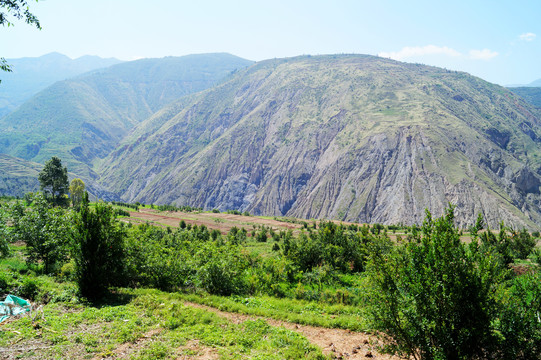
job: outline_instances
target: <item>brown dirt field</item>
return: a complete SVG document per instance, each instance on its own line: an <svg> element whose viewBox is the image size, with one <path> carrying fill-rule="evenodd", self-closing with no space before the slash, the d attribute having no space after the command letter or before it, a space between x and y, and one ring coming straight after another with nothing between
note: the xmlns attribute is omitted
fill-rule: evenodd
<svg viewBox="0 0 541 360"><path fill-rule="evenodd" d="M184 220L188 224L201 226L204 225L210 229L217 229L223 234L227 234L232 227L244 227L250 231L253 225L262 225L270 227L276 230L285 230L289 229L296 230L302 227L300 224L296 224L279 221L271 219L266 219L253 216L248 216L219 213L200 213L168 212L162 212L151 209L142 208L139 212L130 212L130 221L133 219L144 222L148 221L167 226L178 227L180 220Z"/></svg>
<svg viewBox="0 0 541 360"><path fill-rule="evenodd" d="M235 323L241 323L248 320L262 319L272 326L285 328L299 333L305 337L313 344L321 348L324 353L328 355L330 354L339 359L355 360L360 359L399 360L399 357L378 353L377 348L379 342L376 336L354 331L339 329L332 329L296 324L278 320L235 313L224 312L212 307L190 302L185 302L185 305L194 307L210 311Z"/></svg>

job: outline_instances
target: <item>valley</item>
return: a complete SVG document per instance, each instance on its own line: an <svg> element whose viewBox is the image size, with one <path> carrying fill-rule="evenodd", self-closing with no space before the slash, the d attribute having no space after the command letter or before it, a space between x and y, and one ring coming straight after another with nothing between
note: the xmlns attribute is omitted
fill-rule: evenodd
<svg viewBox="0 0 541 360"><path fill-rule="evenodd" d="M159 2L0 0L0 341L0 359L259 360L541 360L541 62L541 3L529 0L491 4L461 0L453 2L355 1L163 1Z"/></svg>
<svg viewBox="0 0 541 360"><path fill-rule="evenodd" d="M514 227L536 229L541 221L540 201L541 169L540 110L508 90L463 73L362 55L311 56L263 61L255 64L227 54L210 54L173 58L139 60L116 65L52 85L0 121L0 151L24 161L44 162L52 156L60 156L74 175L83 179L93 195L106 200L194 206L206 209L233 210L267 216L332 219L349 222L420 224L426 208L439 215L449 202L458 205L457 220L462 229L471 226L478 213L483 213L488 224L496 228L501 220ZM22 196L26 190L5 187L4 194ZM16 176L7 171L5 183L17 183Z"/></svg>

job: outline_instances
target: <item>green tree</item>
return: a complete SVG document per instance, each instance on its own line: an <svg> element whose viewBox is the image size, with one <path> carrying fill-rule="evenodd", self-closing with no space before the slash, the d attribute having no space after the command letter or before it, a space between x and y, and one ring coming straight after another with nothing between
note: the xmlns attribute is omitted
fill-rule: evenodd
<svg viewBox="0 0 541 360"><path fill-rule="evenodd" d="M74 208L79 209L79 207L82 201L85 190L85 186L84 182L80 179L76 178L71 181L69 188L70 197Z"/></svg>
<svg viewBox="0 0 541 360"><path fill-rule="evenodd" d="M428 212L420 233L403 245L372 246L369 264L369 276L375 290L371 297L374 326L389 335L394 341L397 352L411 356L417 359L466 359L483 358L485 353L494 353L493 347L496 342L492 325L496 319L497 305L493 295L503 273L500 262L489 253L483 254L477 252L475 243L470 247L461 242L459 234L453 223L454 217L453 207L449 207L444 217L434 220Z"/></svg>
<svg viewBox="0 0 541 360"><path fill-rule="evenodd" d="M522 231L513 231L512 236L511 246L511 250L514 256L520 259L526 259L529 255L534 249L537 243L537 242L530 234L526 229L522 229Z"/></svg>
<svg viewBox="0 0 541 360"><path fill-rule="evenodd" d="M85 191L80 211L76 217L74 236L74 250L73 257L76 265L75 274L81 295L91 300L96 300L106 293L108 286L117 284L122 277L123 269L123 242L125 235L125 229L118 224L111 206L98 202L93 210L89 206L88 193Z"/></svg>
<svg viewBox="0 0 541 360"><path fill-rule="evenodd" d="M28 6L28 1L24 0L0 0L0 25L5 26L13 26L11 18L14 18L18 20L23 20L28 24L35 26L39 29L41 29L40 23L36 16L31 13ZM0 60L0 71L5 71L10 72L12 71L10 66L3 57Z"/></svg>
<svg viewBox="0 0 541 360"><path fill-rule="evenodd" d="M47 200L56 205L66 205L66 195L69 188L67 168L62 166L61 160L57 157L52 157L45 165L42 171L40 172L38 177L41 189L45 195Z"/></svg>
<svg viewBox="0 0 541 360"><path fill-rule="evenodd" d="M11 239L10 232L10 226L8 226L9 216L9 210L7 205L0 203L0 258L8 256L10 254L9 241Z"/></svg>
<svg viewBox="0 0 541 360"><path fill-rule="evenodd" d="M14 240L26 242L27 262L35 264L43 263L45 273L50 273L55 269L55 265L67 259L69 251L69 244L71 232L71 221L69 215L64 209L58 208L50 208L48 203L45 199L42 194L38 193L33 196L33 206L21 212L16 209L12 212L13 229L11 233Z"/></svg>

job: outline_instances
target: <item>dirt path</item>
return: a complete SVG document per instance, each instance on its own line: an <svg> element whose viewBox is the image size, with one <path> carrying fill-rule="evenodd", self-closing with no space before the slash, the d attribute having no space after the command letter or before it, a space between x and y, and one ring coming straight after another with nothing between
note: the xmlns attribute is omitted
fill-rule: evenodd
<svg viewBox="0 0 541 360"><path fill-rule="evenodd" d="M285 328L299 333L305 337L313 344L321 348L325 354L332 354L338 359L343 359L354 360L358 359L399 360L399 357L385 354L380 354L376 349L378 342L377 337L364 333L338 329L332 329L296 324L278 320L235 313L224 312L212 307L190 302L185 302L185 305L210 311L235 323L241 323L248 320L262 319L272 326Z"/></svg>

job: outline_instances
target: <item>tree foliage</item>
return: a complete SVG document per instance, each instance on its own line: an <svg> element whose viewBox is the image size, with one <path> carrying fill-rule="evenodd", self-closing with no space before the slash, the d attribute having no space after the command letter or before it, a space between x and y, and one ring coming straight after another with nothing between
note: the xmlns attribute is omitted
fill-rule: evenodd
<svg viewBox="0 0 541 360"><path fill-rule="evenodd" d="M62 166L61 160L57 157L53 157L45 163L43 170L39 173L38 177L41 189L48 201L56 205L66 205L66 195L69 188L67 168Z"/></svg>
<svg viewBox="0 0 541 360"><path fill-rule="evenodd" d="M10 238L11 240L10 231L10 226L8 226L8 221L10 221L9 209L6 204L0 203L0 258L8 256L10 254L9 243Z"/></svg>
<svg viewBox="0 0 541 360"><path fill-rule="evenodd" d="M23 205L19 203L13 206L11 215L12 227L10 235L13 240L26 242L27 262L35 264L43 263L45 273L50 273L55 269L55 265L67 259L69 252L69 245L71 233L71 223L68 212L60 208L50 208L48 203L45 199L42 194L38 193L32 197L33 202L32 206L25 210L20 208Z"/></svg>
<svg viewBox="0 0 541 360"><path fill-rule="evenodd" d="M0 9L2 9L0 12L0 25L7 26L13 26L12 20L9 19L12 17L18 20L24 20L27 24L32 25L39 29L41 29L40 23L36 16L30 12L27 0L0 0Z"/></svg>
<svg viewBox="0 0 541 360"><path fill-rule="evenodd" d="M97 203L94 209L89 208L88 193L84 193L80 211L76 217L74 236L74 247L73 256L76 266L76 278L81 295L91 300L99 299L107 290L108 286L117 284L122 275L124 266L123 247L123 240L125 236L125 231L117 222L112 207L103 203Z"/></svg>
<svg viewBox="0 0 541 360"><path fill-rule="evenodd" d="M384 331L393 339L398 352L410 355L417 359L463 359L482 358L484 353L490 351L494 341L491 325L496 313L496 303L492 295L498 282L498 271L500 264L489 252L481 256L461 242L459 234L453 223L454 213L451 206L443 217L433 220L428 211L420 234L403 245L373 248L370 258L370 278L375 288L372 298L372 313L375 326Z"/></svg>
<svg viewBox="0 0 541 360"><path fill-rule="evenodd" d="M69 188L70 197L72 202L73 208L78 209L82 201L84 195L85 189L85 185L83 181L79 178L74 178L71 182Z"/></svg>

